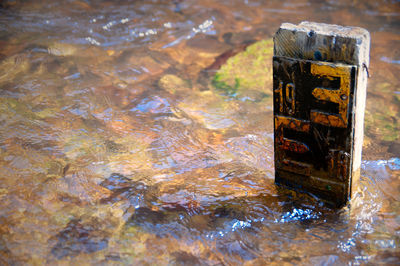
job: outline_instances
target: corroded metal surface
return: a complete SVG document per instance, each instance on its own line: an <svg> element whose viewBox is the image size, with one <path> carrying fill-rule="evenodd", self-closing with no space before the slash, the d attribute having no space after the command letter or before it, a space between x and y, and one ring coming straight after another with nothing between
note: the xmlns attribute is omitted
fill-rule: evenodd
<svg viewBox="0 0 400 266"><path fill-rule="evenodd" d="M275 179L277 183L297 188L316 195L336 206L343 206L351 196L352 178L358 167L361 155L363 117L366 87L364 65L368 64L368 58L362 58L369 48L368 32L359 28L346 28L334 25L319 24L306 22L299 25L284 24L275 36L275 55L273 59L274 115L275 141Z"/></svg>

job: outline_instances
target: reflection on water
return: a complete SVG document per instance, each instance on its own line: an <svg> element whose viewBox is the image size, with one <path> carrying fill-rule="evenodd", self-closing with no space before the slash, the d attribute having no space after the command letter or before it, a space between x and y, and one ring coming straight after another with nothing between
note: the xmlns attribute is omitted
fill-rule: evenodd
<svg viewBox="0 0 400 266"><path fill-rule="evenodd" d="M400 39L399 24L400 8L397 1L330 1L326 3L311 1L163 1L2 1L0 11L0 169L0 264L55 264L59 263L156 264L323 264L398 263L400 239L400 124L398 120L400 107L399 79ZM366 127L361 177L352 204L341 210L332 210L315 198L274 186L272 110L270 69L271 37L282 22L298 23L303 20L360 26L369 29L372 37L371 64L366 115ZM265 40L253 46L248 45L261 40Z"/></svg>

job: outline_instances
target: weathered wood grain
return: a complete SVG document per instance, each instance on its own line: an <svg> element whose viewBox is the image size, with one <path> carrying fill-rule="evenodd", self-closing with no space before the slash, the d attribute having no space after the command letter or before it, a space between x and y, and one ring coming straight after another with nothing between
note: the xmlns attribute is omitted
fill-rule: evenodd
<svg viewBox="0 0 400 266"><path fill-rule="evenodd" d="M298 25L283 23L274 38L273 79L274 97L275 157L276 183L294 187L312 193L337 206L345 205L351 196L352 183L356 182L357 171L360 167L366 90L367 70L369 63L369 51L370 39L368 31L355 27L347 27L307 22L303 22Z"/></svg>

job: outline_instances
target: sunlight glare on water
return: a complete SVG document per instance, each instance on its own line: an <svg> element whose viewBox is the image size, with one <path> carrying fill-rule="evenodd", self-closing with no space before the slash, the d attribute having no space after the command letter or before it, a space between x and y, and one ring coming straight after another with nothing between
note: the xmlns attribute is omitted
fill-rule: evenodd
<svg viewBox="0 0 400 266"><path fill-rule="evenodd" d="M400 229L400 93L400 64L399 1L259 1L253 0L215 1L211 0L141 1L0 1L0 201L0 264L138 264L164 265L171 264L241 265L266 264L395 264L399 262ZM304 20L364 27L371 32L371 62L365 122L365 134L360 182L354 189L356 195L348 206L338 210L332 209L316 198L274 185L272 105L271 38L282 22L298 23ZM260 40L262 50L249 45ZM228 68L228 76L219 75Z"/></svg>

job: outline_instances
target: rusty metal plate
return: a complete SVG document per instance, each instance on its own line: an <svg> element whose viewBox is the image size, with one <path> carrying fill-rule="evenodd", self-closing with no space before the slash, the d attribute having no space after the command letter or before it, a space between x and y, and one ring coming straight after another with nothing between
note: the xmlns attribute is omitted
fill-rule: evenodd
<svg viewBox="0 0 400 266"><path fill-rule="evenodd" d="M277 55L273 59L274 120L275 140L275 182L309 192L337 206L341 206L347 202L351 192L352 155L354 138L353 130L354 126L354 106L353 102L358 68L354 65L338 64L289 58Z"/></svg>

